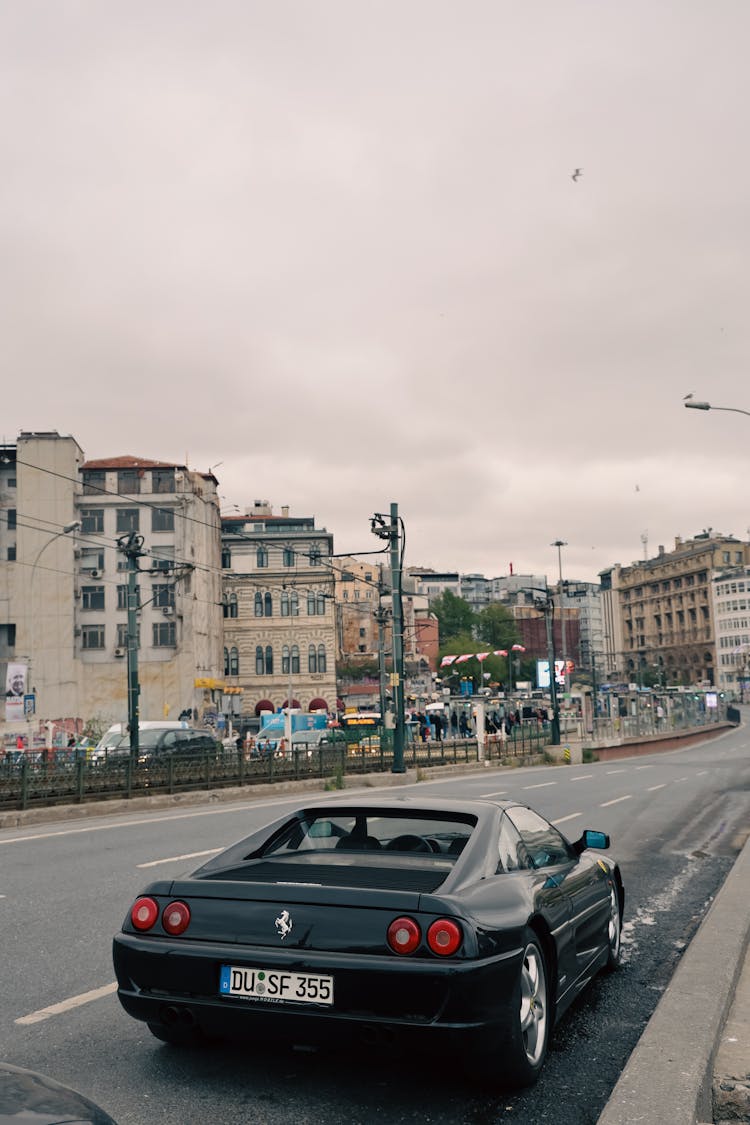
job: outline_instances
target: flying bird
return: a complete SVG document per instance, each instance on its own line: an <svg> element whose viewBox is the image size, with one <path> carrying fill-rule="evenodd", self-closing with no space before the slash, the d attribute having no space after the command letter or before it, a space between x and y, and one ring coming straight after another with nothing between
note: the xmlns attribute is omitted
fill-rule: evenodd
<svg viewBox="0 0 750 1125"><path fill-rule="evenodd" d="M686 401L693 398L694 397L693 393L688 393L690 394L685 395L683 401Z"/></svg>
<svg viewBox="0 0 750 1125"><path fill-rule="evenodd" d="M582 168L576 168L570 178L575 182L576 182L581 175L583 170Z"/></svg>

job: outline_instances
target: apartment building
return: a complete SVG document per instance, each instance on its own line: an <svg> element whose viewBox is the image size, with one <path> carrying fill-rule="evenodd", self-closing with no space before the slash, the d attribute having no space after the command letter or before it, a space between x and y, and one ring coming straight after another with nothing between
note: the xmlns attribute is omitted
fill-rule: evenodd
<svg viewBox="0 0 750 1125"><path fill-rule="evenodd" d="M0 660L25 668L26 722L32 725L63 718L109 722L127 719L127 644L136 646L140 689L140 714L143 719L174 717L187 708L203 719L217 714L217 699L210 686L220 684L222 623L219 517L215 478L181 464L124 456L87 461L75 438L54 432L23 432L15 443L4 446L0 484L0 597ZM137 635L128 638L127 559L121 547L127 542L137 547Z"/></svg>
<svg viewBox="0 0 750 1125"><path fill-rule="evenodd" d="M334 608L333 536L323 528L316 528L314 517L293 517L286 506L275 516L268 501L258 500L243 514L222 516L221 525L224 631L224 668L226 684L239 693L241 715L250 717L285 708L290 698L292 707L310 711L336 710L336 619Z"/></svg>
<svg viewBox="0 0 750 1125"><path fill-rule="evenodd" d="M617 672L629 682L661 682L669 685L716 684L717 654L712 583L715 574L730 567L742 567L750 564L750 545L730 536L715 534L709 529L689 539L676 538L673 550L668 552L660 545L657 557L633 563L630 567L616 566L602 573L604 629L615 638Z"/></svg>
<svg viewBox="0 0 750 1125"><path fill-rule="evenodd" d="M746 703L750 689L750 566L739 565L718 571L713 575L711 586L717 660L716 687Z"/></svg>

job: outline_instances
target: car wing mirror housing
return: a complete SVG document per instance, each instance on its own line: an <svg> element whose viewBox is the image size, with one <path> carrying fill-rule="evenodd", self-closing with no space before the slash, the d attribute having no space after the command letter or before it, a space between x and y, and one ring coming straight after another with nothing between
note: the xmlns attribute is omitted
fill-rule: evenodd
<svg viewBox="0 0 750 1125"><path fill-rule="evenodd" d="M573 847L576 853L580 854L585 850L590 848L603 850L610 848L610 838L607 834L597 830L585 829L580 838L574 843Z"/></svg>

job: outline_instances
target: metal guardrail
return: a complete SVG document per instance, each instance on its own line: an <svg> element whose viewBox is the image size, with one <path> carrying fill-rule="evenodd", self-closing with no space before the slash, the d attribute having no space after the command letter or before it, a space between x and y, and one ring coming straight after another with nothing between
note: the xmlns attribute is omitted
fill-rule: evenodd
<svg viewBox="0 0 750 1125"><path fill-rule="evenodd" d="M34 761L25 756L0 762L0 810L25 810L29 808L205 790L268 784L273 782L309 778L330 779L331 788L339 787L344 775L392 771L393 760L390 730L376 736L312 748L295 748L291 753L252 757L241 751L220 751L195 755L173 755L145 764L133 763L127 755L96 763L83 759L67 763ZM479 743L473 737L408 743L403 758L408 769L479 761ZM535 724L523 724L509 736L489 735L483 758L494 762L540 752L549 741L549 727Z"/></svg>

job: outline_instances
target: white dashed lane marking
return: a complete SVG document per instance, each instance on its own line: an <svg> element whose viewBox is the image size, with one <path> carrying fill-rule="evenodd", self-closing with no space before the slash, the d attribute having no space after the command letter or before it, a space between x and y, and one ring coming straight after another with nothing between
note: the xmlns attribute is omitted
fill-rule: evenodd
<svg viewBox="0 0 750 1125"><path fill-rule="evenodd" d="M604 803L600 804L599 808L605 808L615 804L630 799L632 795L625 795Z"/></svg>
<svg viewBox="0 0 750 1125"><path fill-rule="evenodd" d="M216 854L223 850L221 847L208 850L185 854L156 860L136 865L138 869L150 868L158 865L195 859Z"/></svg>
<svg viewBox="0 0 750 1125"><path fill-rule="evenodd" d="M116 992L117 984L114 982L101 988L95 989L41 1009L13 1021L18 1025L29 1025L37 1023L56 1015L62 1014L91 1002L112 994Z"/></svg>

